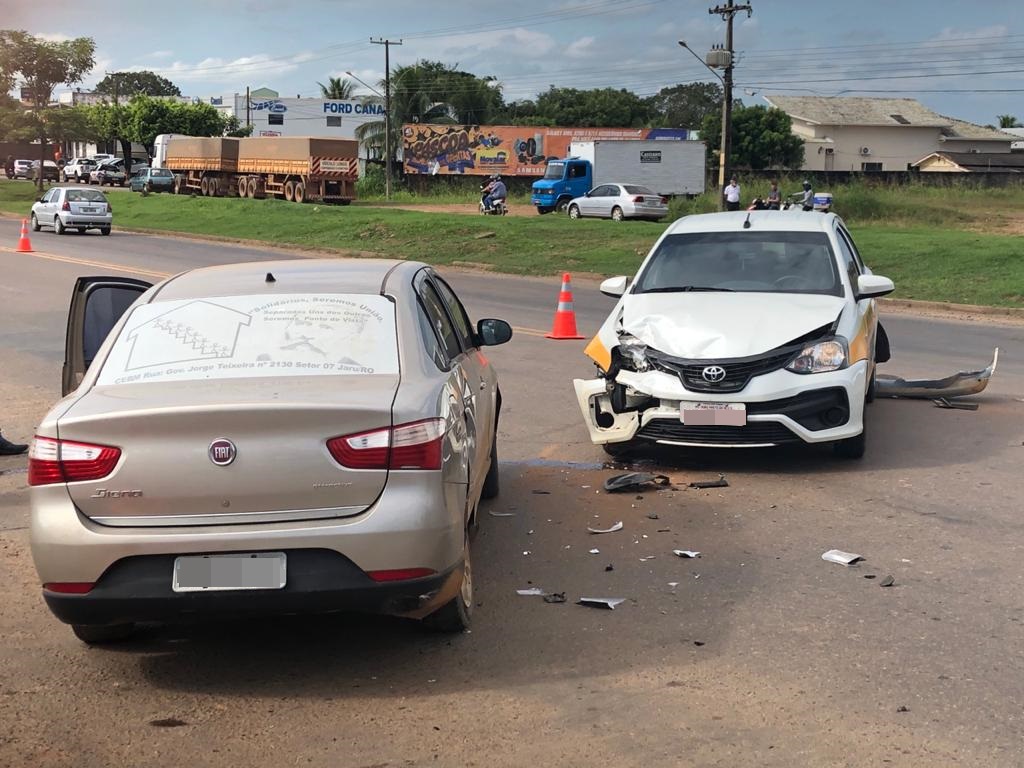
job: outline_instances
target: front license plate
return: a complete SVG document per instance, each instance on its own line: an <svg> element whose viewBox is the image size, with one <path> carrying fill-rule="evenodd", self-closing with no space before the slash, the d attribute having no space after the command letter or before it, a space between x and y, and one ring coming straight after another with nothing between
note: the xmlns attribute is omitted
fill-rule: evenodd
<svg viewBox="0 0 1024 768"><path fill-rule="evenodd" d="M697 403L682 403L680 411L681 421L686 425L746 426L746 406L742 403L714 403L701 402Z"/></svg>
<svg viewBox="0 0 1024 768"><path fill-rule="evenodd" d="M286 555L282 552L248 553L193 556L183 556L175 558L172 582L172 591L179 592L243 590L282 589L286 583Z"/></svg>

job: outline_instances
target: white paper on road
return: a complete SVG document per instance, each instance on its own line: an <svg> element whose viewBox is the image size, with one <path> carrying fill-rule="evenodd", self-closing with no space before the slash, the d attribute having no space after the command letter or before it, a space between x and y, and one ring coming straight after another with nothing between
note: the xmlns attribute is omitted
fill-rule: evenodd
<svg viewBox="0 0 1024 768"><path fill-rule="evenodd" d="M699 557L701 553L698 551L692 551L686 550L676 549L672 552L677 556L683 558L694 558Z"/></svg>
<svg viewBox="0 0 1024 768"><path fill-rule="evenodd" d="M623 523L620 521L612 525L611 527L603 529L591 527L586 528L590 534L604 534L618 531L623 529Z"/></svg>
<svg viewBox="0 0 1024 768"><path fill-rule="evenodd" d="M103 366L97 384L112 384L286 376L392 374L399 372L394 307L384 296L356 294L264 294L155 302L134 308Z"/></svg>
<svg viewBox="0 0 1024 768"><path fill-rule="evenodd" d="M602 608L612 610L618 605L626 601L624 598L604 598L582 597L576 603L589 607Z"/></svg>
<svg viewBox="0 0 1024 768"><path fill-rule="evenodd" d="M821 558L826 561L840 564L846 566L850 565L864 559L863 557L857 554L845 552L837 549L832 549L822 554Z"/></svg>
<svg viewBox="0 0 1024 768"><path fill-rule="evenodd" d="M542 596L546 594L543 589L534 587L535 588L521 589L517 590L517 595L524 596Z"/></svg>

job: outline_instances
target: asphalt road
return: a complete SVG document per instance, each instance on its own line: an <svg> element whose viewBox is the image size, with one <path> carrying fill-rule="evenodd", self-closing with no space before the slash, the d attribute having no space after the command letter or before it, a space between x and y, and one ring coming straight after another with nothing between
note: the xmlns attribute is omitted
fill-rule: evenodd
<svg viewBox="0 0 1024 768"><path fill-rule="evenodd" d="M506 398L500 441L503 493L486 514L475 546L477 605L473 633L445 639L398 620L322 617L149 630L133 643L110 650L85 649L42 606L28 548L24 458L0 461L0 765L183 765L492 766L609 764L617 766L1020 765L1024 730L1019 712L1024 692L1021 501L1024 448L1024 327L886 315L894 350L890 373L934 376L987 364L994 346L1002 347L1000 367L977 412L939 410L926 402L878 401L870 411L871 444L862 463L839 463L825 449L659 454L649 460L671 476L677 490L613 497L597 490L611 471L585 437L569 379L590 373L582 343L544 340L557 296L558 282L455 272L448 275L474 316L503 316L519 330L512 344L493 350ZM83 274L124 274L150 279L198 265L288 257L282 252L122 234L57 237L46 232L34 235L35 255L0 251L0 425L11 438L26 437L58 394L66 307L74 277ZM594 331L612 304L582 279L573 285L581 333ZM571 602L554 606L514 592L529 585L567 593ZM571 604L583 594L627 598L613 613ZM865 563L849 569L819 559L833 547L864 554ZM717 476L725 472L731 487L709 491L685 490L687 481ZM624 522L619 533L588 536L587 524ZM16 243L17 223L0 220L0 244ZM672 548L701 550L699 560L676 559Z"/></svg>

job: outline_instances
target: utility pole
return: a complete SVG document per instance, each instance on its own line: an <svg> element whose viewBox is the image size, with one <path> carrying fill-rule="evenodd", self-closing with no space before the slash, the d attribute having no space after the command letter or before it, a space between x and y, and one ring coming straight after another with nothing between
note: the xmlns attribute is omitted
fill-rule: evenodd
<svg viewBox="0 0 1024 768"><path fill-rule="evenodd" d="M753 7L749 4L735 4L733 0L728 0L726 5L719 5L709 9L709 14L721 16L726 23L726 38L724 55L718 59L724 67L722 123L722 129L720 145L719 178L718 189L720 209L725 210L724 188L726 183L728 158L731 148L732 93L734 60L733 41L733 20L736 13L745 11L749 19ZM710 65L715 66L715 62L709 61ZM716 52L712 51L709 58Z"/></svg>
<svg viewBox="0 0 1024 768"><path fill-rule="evenodd" d="M251 97L250 86L246 86L246 127L250 128L252 124L251 121Z"/></svg>
<svg viewBox="0 0 1024 768"><path fill-rule="evenodd" d="M389 50L392 45L402 45L402 40L394 41L382 38L375 40L371 38L370 43L385 45L385 166L386 201L391 199L391 157L392 153L391 142L392 135L391 130L390 71Z"/></svg>

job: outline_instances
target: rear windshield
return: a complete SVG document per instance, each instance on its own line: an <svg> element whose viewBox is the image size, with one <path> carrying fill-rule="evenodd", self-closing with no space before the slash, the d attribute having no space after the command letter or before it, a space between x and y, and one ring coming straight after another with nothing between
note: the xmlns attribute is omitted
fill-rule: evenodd
<svg viewBox="0 0 1024 768"><path fill-rule="evenodd" d="M397 374L398 362L394 308L390 301L379 295L343 294L283 294L221 297L157 302L136 307L128 318L103 365L96 384L116 384L257 377Z"/></svg>
<svg viewBox="0 0 1024 768"><path fill-rule="evenodd" d="M635 185L623 185L628 194L639 195L655 195L657 194L647 187Z"/></svg>
<svg viewBox="0 0 1024 768"><path fill-rule="evenodd" d="M168 177L172 176L171 172L167 170L163 169L154 169L150 171L150 177Z"/></svg>
<svg viewBox="0 0 1024 768"><path fill-rule="evenodd" d="M65 194L68 202L85 202L106 203L107 201L104 195L97 190L89 189L68 189Z"/></svg>
<svg viewBox="0 0 1024 768"><path fill-rule="evenodd" d="M634 288L635 293L718 291L843 295L842 284L827 234L820 232L727 231L720 232L680 234L666 237L646 265Z"/></svg>

